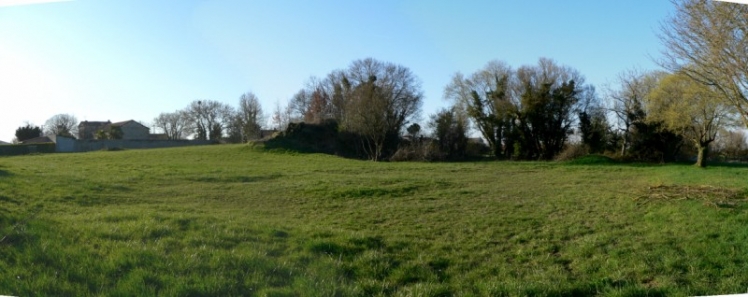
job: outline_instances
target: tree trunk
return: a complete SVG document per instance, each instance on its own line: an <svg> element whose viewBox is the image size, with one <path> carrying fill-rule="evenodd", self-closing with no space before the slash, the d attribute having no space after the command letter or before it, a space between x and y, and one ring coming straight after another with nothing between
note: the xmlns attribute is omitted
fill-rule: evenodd
<svg viewBox="0 0 748 297"><path fill-rule="evenodd" d="M700 142L697 148L698 150L697 160L695 166L702 168L705 168L707 165L707 160L709 151L709 147L708 143L704 144Z"/></svg>

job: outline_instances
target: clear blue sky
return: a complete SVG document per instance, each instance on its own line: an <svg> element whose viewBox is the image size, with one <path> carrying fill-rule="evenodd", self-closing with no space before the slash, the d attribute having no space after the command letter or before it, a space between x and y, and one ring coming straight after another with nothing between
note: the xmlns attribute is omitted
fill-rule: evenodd
<svg viewBox="0 0 748 297"><path fill-rule="evenodd" d="M346 67L354 60L368 57L397 63L410 68L422 81L425 98L422 118L449 104L442 99L443 89L455 72L471 73L494 59L503 60L515 67L534 63L543 56L577 69L600 89L623 71L631 68L657 69L651 58L659 55L660 45L656 35L660 22L673 10L668 0L521 0L457 1L408 0L363 1L287 0L260 1L176 0L76 0L63 2L0 7L0 140L11 141L16 128L28 121L39 126L56 113L69 113L81 120L135 120L149 122L160 113L182 109L195 99L217 100L236 106L241 93L252 91L259 97L266 113L273 111L276 100L284 103L303 86L310 76L323 76L333 70Z"/></svg>

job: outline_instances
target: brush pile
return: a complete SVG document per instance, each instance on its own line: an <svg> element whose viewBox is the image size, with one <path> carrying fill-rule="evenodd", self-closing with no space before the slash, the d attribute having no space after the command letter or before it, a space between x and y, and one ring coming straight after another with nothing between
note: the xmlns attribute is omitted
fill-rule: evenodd
<svg viewBox="0 0 748 297"><path fill-rule="evenodd" d="M733 189L703 185L692 186L686 185L658 185L648 187L646 193L633 199L641 204L651 201L658 201L697 200L702 202L706 205L721 208L734 208L748 201L745 191Z"/></svg>

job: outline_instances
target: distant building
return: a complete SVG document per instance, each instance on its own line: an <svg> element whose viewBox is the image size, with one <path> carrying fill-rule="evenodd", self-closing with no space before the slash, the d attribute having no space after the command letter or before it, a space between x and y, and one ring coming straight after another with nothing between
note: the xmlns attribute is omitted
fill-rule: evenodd
<svg viewBox="0 0 748 297"><path fill-rule="evenodd" d="M0 141L0 145L9 145L12 144L7 142L1 141Z"/></svg>
<svg viewBox="0 0 748 297"><path fill-rule="evenodd" d="M127 140L145 140L149 139L150 132L150 128L143 125L133 120L131 120L122 122L112 123L108 126L115 127L120 127L123 134L122 139ZM106 130L110 127L105 127Z"/></svg>
<svg viewBox="0 0 748 297"><path fill-rule="evenodd" d="M24 144L43 143L52 143L54 142L50 137L44 136L40 136L42 137L37 137L25 140L20 143Z"/></svg>
<svg viewBox="0 0 748 297"><path fill-rule="evenodd" d="M78 129L79 139L84 140L88 140L95 139L99 131L107 131L111 129L111 127L119 127L122 132L122 139L127 140L146 140L151 139L150 134L150 129L134 120L113 123L109 121L104 122L98 121L84 121L80 123Z"/></svg>
<svg viewBox="0 0 748 297"><path fill-rule="evenodd" d="M85 140L91 139L95 139L98 131L106 130L106 128L112 123L109 121L104 122L96 121L81 121L78 127L78 139Z"/></svg>

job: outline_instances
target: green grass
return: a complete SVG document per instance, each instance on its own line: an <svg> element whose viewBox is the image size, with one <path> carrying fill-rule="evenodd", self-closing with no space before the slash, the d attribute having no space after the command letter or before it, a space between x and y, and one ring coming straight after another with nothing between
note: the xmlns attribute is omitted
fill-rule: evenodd
<svg viewBox="0 0 748 297"><path fill-rule="evenodd" d="M723 208L702 199L656 199L645 196L650 186L667 185L691 186L704 185L733 190L745 197L748 168L715 166L704 170L684 165L652 166L619 164L600 159L568 163L504 162L448 163L377 163L342 159L326 155L267 152L247 146L229 145L185 148L0 157L0 294L27 296L419 296L643 296L745 293L748 281L748 207L739 203Z"/></svg>

